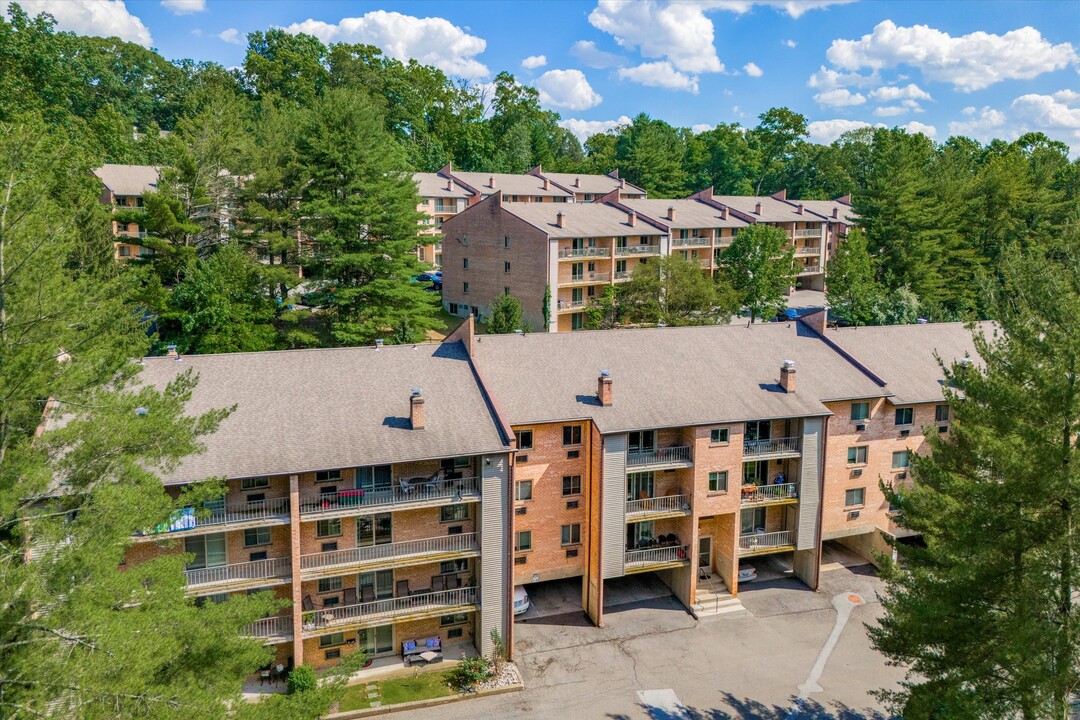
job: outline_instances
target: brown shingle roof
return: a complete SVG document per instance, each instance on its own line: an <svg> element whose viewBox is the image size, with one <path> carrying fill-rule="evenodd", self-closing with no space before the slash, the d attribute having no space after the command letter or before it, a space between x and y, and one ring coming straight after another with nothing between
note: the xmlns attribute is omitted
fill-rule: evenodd
<svg viewBox="0 0 1080 720"><path fill-rule="evenodd" d="M727 219L722 219L720 209L696 199L622 199L621 203L671 228L677 229L738 228L748 227L750 223L740 219L729 213ZM675 220L667 220L668 208L675 208Z"/></svg>
<svg viewBox="0 0 1080 720"><path fill-rule="evenodd" d="M543 186L543 179L535 176L499 173L465 172L455 170L452 174L455 178L459 179L482 194L489 195L501 190L504 195L554 197L573 199L573 194L558 188L555 184L549 183L549 188L545 190ZM492 177L496 181L493 188L490 183Z"/></svg>
<svg viewBox="0 0 1080 720"><path fill-rule="evenodd" d="M445 198L468 198L473 197L473 193L457 183L437 173L414 173L413 177L418 187L418 194L422 197ZM450 189L447 188L450 183Z"/></svg>
<svg viewBox="0 0 1080 720"><path fill-rule="evenodd" d="M663 236L668 232L638 218L634 227L628 224L629 214L610 205L602 203L502 203L502 209L541 229L554 238L575 238L629 236ZM563 228L557 225L559 212L563 214Z"/></svg>
<svg viewBox="0 0 1080 720"><path fill-rule="evenodd" d="M92 171L114 195L127 196L140 196L145 193L157 191L160 174L160 169L154 166L107 164Z"/></svg>

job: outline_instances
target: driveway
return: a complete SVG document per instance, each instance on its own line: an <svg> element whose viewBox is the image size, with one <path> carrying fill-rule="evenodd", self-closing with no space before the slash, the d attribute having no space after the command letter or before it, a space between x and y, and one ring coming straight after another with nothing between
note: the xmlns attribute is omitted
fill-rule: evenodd
<svg viewBox="0 0 1080 720"><path fill-rule="evenodd" d="M881 612L874 593L882 587L871 566L846 567L834 563L822 572L821 590L815 594L793 580L766 581L739 595L748 611L696 620L671 596L609 607L605 613L605 628L590 627L580 612L563 623L519 623L515 626L517 661L526 685L526 691L410 712L416 720L474 719L478 716L573 720L592 717L625 720L882 720L881 708L869 693L876 688L895 687L902 674L871 649L863 623L873 623Z"/></svg>

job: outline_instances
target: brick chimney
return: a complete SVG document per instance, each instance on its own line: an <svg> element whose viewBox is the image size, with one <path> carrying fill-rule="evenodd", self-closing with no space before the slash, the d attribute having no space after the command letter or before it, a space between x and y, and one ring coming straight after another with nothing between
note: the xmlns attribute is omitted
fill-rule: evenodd
<svg viewBox="0 0 1080 720"><path fill-rule="evenodd" d="M790 394L794 394L796 389L795 376L796 372L795 367L795 362L792 360L784 360L782 366L780 380L780 384L786 393Z"/></svg>
<svg viewBox="0 0 1080 720"><path fill-rule="evenodd" d="M798 204L796 208L796 210L797 214L802 215L804 214L804 207L802 204Z"/></svg>
<svg viewBox="0 0 1080 720"><path fill-rule="evenodd" d="M546 191L550 189L550 184L549 179L545 178L543 180L543 189Z"/></svg>
<svg viewBox="0 0 1080 720"><path fill-rule="evenodd" d="M629 211L627 223L630 227L635 227L637 220L637 213L634 211Z"/></svg>
<svg viewBox="0 0 1080 720"><path fill-rule="evenodd" d="M762 211L762 204L763 203L760 202L756 203L754 212L755 214L760 215Z"/></svg>
<svg viewBox="0 0 1080 720"><path fill-rule="evenodd" d="M612 393L612 379L608 370L601 370L598 378L597 393L597 397L603 407L607 407L612 405L613 398Z"/></svg>
<svg viewBox="0 0 1080 720"><path fill-rule="evenodd" d="M167 357L178 360L179 357L176 345L167 345Z"/></svg>
<svg viewBox="0 0 1080 720"><path fill-rule="evenodd" d="M832 210L832 216L834 219L838 219L838 208L834 206Z"/></svg>
<svg viewBox="0 0 1080 720"><path fill-rule="evenodd" d="M675 209L673 206L669 206L667 213L667 219L673 221L675 218Z"/></svg>
<svg viewBox="0 0 1080 720"><path fill-rule="evenodd" d="M421 388L414 388L411 390L410 403L410 422L412 430L419 430L424 429L425 423L425 413L424 406L425 402L423 397Z"/></svg>
<svg viewBox="0 0 1080 720"><path fill-rule="evenodd" d="M728 220L728 207L724 207L720 209L720 216L722 220Z"/></svg>
<svg viewBox="0 0 1080 720"><path fill-rule="evenodd" d="M447 191L453 191L453 181L449 179L448 178L446 187Z"/></svg>
<svg viewBox="0 0 1080 720"><path fill-rule="evenodd" d="M562 228L565 226L565 216L563 212L558 212L556 215L556 221L555 223L557 227Z"/></svg>
<svg viewBox="0 0 1080 720"><path fill-rule="evenodd" d="M625 188L625 180L621 178L619 178L619 188L621 189Z"/></svg>
<svg viewBox="0 0 1080 720"><path fill-rule="evenodd" d="M579 177L575 177L573 184L574 188L580 188L580 179Z"/></svg>
<svg viewBox="0 0 1080 720"><path fill-rule="evenodd" d="M490 176L489 179L489 187L494 188L495 186L495 180L494 176Z"/></svg>

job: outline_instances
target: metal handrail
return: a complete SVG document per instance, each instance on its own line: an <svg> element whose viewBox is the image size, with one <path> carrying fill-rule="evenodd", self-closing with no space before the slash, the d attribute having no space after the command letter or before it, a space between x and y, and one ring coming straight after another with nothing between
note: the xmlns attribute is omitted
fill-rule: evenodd
<svg viewBox="0 0 1080 720"><path fill-rule="evenodd" d="M610 257L610 248L602 247L586 247L584 248L572 248L559 250L558 255L559 259L593 257Z"/></svg>
<svg viewBox="0 0 1080 720"><path fill-rule="evenodd" d="M650 548L638 550L626 550L624 556L624 566L628 566L685 561L688 557L689 545L675 545L666 547Z"/></svg>
<svg viewBox="0 0 1080 720"><path fill-rule="evenodd" d="M358 510L427 501L479 495L479 479L475 477L467 478L418 480L415 484L410 481L399 480L397 485L385 489L369 490L347 490L310 496L301 500L300 511L302 515L310 515L325 512L354 509Z"/></svg>
<svg viewBox="0 0 1080 720"><path fill-rule="evenodd" d="M672 495L642 499L626 501L625 513L629 515L637 513L677 512L689 510L689 495Z"/></svg>
<svg viewBox="0 0 1080 720"><path fill-rule="evenodd" d="M307 554L300 556L300 568L305 570L357 564L372 561L430 554L472 551L478 550L477 533L473 532L424 539L382 544L332 551Z"/></svg>
<svg viewBox="0 0 1080 720"><path fill-rule="evenodd" d="M797 486L794 482L769 485L743 485L741 503L745 505L797 498Z"/></svg>
<svg viewBox="0 0 1080 720"><path fill-rule="evenodd" d="M813 237L820 237L823 231L819 228L812 228L810 229L798 229L794 231L794 237L798 238Z"/></svg>
<svg viewBox="0 0 1080 720"><path fill-rule="evenodd" d="M577 283L581 282L592 283L596 283L607 282L610 277L610 273L598 272L586 272L579 275L571 275L569 279L561 279L560 283Z"/></svg>
<svg viewBox="0 0 1080 720"><path fill-rule="evenodd" d="M785 530L769 533L759 533L740 535L739 540L739 551L751 551L761 549L769 549L788 546L795 544L795 532L791 530Z"/></svg>
<svg viewBox="0 0 1080 720"><path fill-rule="evenodd" d="M821 246L820 245L816 246L801 246L796 249L796 255L816 255L820 254L821 250Z"/></svg>
<svg viewBox="0 0 1080 720"><path fill-rule="evenodd" d="M616 271L614 274L614 279L617 280L629 279L632 275L630 271Z"/></svg>
<svg viewBox="0 0 1080 720"><path fill-rule="evenodd" d="M642 452L629 452L627 458L627 467L638 467L675 462L691 462L691 449L687 446L678 446Z"/></svg>
<svg viewBox="0 0 1080 720"><path fill-rule="evenodd" d="M654 254L660 253L660 245L637 245L635 246L617 247L615 251L616 255L625 255Z"/></svg>
<svg viewBox="0 0 1080 720"><path fill-rule="evenodd" d="M240 580L254 580L281 577L287 575L291 567L290 558L282 557L203 568L184 570L188 585L193 586L226 582Z"/></svg>
<svg viewBox="0 0 1080 720"><path fill-rule="evenodd" d="M292 634L292 618L289 616L273 616L275 617L264 618L254 622L247 626L245 630L245 635L249 637L261 638L276 637L285 637Z"/></svg>
<svg viewBox="0 0 1080 720"><path fill-rule="evenodd" d="M388 617L405 612L415 612L436 608L475 604L477 600L477 587L467 587L450 590L424 593L402 597L390 598L352 605L331 607L304 613L303 622L306 630L328 628L351 621L361 620L365 621L378 617Z"/></svg>
<svg viewBox="0 0 1080 720"><path fill-rule="evenodd" d="M788 437L786 438L778 438L759 440L744 441L743 455L748 456L765 455L779 453L796 453L801 452L801 437Z"/></svg>
<svg viewBox="0 0 1080 720"><path fill-rule="evenodd" d="M255 520L289 518L289 497L281 497L249 502L219 511L212 511L208 514L202 514L192 506L174 512L168 523L151 530L145 530L139 535L148 535L184 531L209 526L248 522Z"/></svg>
<svg viewBox="0 0 1080 720"><path fill-rule="evenodd" d="M821 265L806 265L799 268L799 274L807 274L821 272Z"/></svg>
<svg viewBox="0 0 1080 720"><path fill-rule="evenodd" d="M672 243L673 247L698 247L710 245L711 241L710 237L688 237L684 238L673 238Z"/></svg>

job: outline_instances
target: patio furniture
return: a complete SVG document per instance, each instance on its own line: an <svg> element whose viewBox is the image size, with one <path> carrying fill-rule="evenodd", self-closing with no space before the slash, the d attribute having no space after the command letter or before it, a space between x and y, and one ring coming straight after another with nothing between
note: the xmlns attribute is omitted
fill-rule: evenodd
<svg viewBox="0 0 1080 720"><path fill-rule="evenodd" d="M349 588L344 590L344 597L343 602L344 606L352 606L358 604L356 588Z"/></svg>
<svg viewBox="0 0 1080 720"><path fill-rule="evenodd" d="M309 594L302 599L302 610L306 612L311 612L315 610L314 602Z"/></svg>
<svg viewBox="0 0 1080 720"><path fill-rule="evenodd" d="M408 597L411 593L409 589L409 580L400 580L396 582L395 591L395 597Z"/></svg>
<svg viewBox="0 0 1080 720"><path fill-rule="evenodd" d="M431 586L432 592L444 591L447 590L447 577L442 575L438 575L436 576L432 576L431 581Z"/></svg>
<svg viewBox="0 0 1080 720"><path fill-rule="evenodd" d="M375 597L373 587L369 585L361 586L361 601L364 603L375 602Z"/></svg>
<svg viewBox="0 0 1080 720"><path fill-rule="evenodd" d="M420 661L428 663L443 659L443 655L441 647L441 640L438 636L419 640L408 640L402 643L402 650L404 665L408 666L415 662Z"/></svg>
<svg viewBox="0 0 1080 720"><path fill-rule="evenodd" d="M260 686L266 683L271 682L271 673L270 669L261 669L260 672Z"/></svg>
<svg viewBox="0 0 1080 720"><path fill-rule="evenodd" d="M341 506L350 506L361 505L364 493L363 489L351 489L338 492L338 501Z"/></svg>

